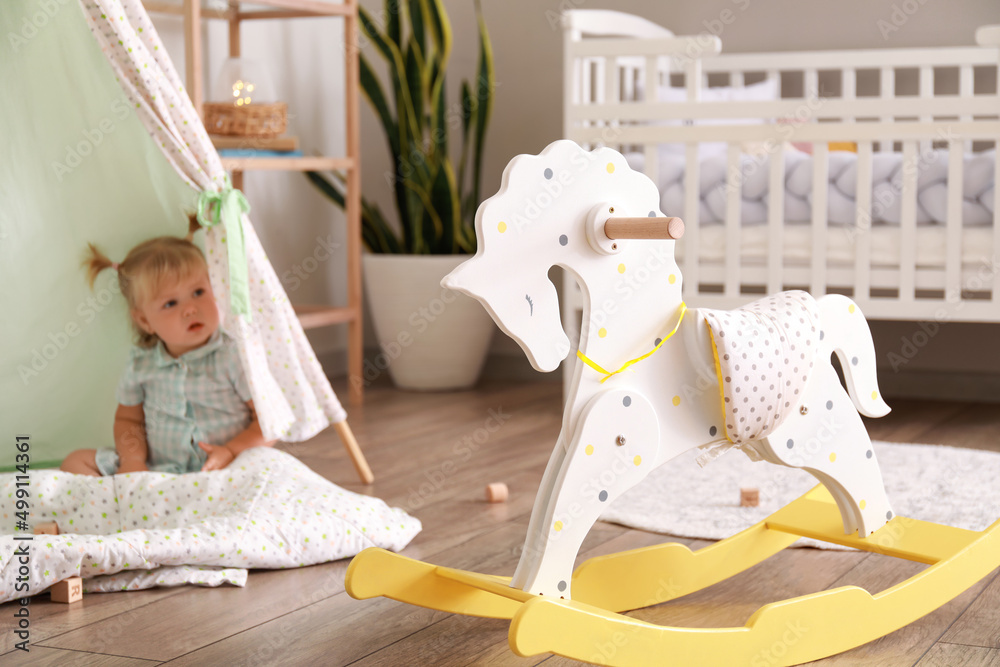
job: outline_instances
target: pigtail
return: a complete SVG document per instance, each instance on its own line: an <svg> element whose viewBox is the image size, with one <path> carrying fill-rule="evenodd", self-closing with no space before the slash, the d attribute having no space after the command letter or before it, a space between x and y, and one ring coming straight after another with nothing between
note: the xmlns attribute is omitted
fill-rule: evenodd
<svg viewBox="0 0 1000 667"><path fill-rule="evenodd" d="M107 268L115 268L117 271L117 265L113 262L100 250L93 243L89 243L82 263L82 267L85 271L89 287L93 290L97 277L101 271Z"/></svg>
<svg viewBox="0 0 1000 667"><path fill-rule="evenodd" d="M201 229L201 225L198 221L197 214L193 213L188 214L189 225L189 229L188 233L185 237L186 241L193 242L193 238L195 233Z"/></svg>
<svg viewBox="0 0 1000 667"><path fill-rule="evenodd" d="M172 235L152 238L131 249L120 264L112 261L92 243L88 243L82 264L87 276L88 283L93 291L97 277L104 269L111 268L116 271L119 286L130 311L141 308L146 299L153 295L164 278L189 274L194 269L207 269L203 253L191 240L195 232L201 228L196 215L188 215L189 231L184 239ZM137 346L144 348L153 348L160 340L155 333L143 330L132 314L131 319Z"/></svg>

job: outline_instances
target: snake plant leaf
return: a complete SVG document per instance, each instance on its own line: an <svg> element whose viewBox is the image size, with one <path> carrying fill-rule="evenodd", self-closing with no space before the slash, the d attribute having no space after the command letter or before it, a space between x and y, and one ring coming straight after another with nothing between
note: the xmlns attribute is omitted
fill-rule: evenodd
<svg viewBox="0 0 1000 667"><path fill-rule="evenodd" d="M420 49L421 53L426 53L426 31L424 19L425 12L422 0L407 0L407 5L408 15L410 22L411 32L411 36L417 43ZM403 11L403 4L397 0L398 10Z"/></svg>
<svg viewBox="0 0 1000 667"><path fill-rule="evenodd" d="M405 76L410 98L412 102L414 111L414 121L417 136L422 136L426 121L423 116L424 102L424 67L423 58L415 42L412 37L406 48L404 59L405 67Z"/></svg>
<svg viewBox="0 0 1000 667"><path fill-rule="evenodd" d="M410 145L408 127L405 123L401 126L393 119L391 111L380 83L367 60L362 56L359 60L359 75L362 91L380 118L389 144L391 155L396 156L402 155L401 146ZM397 186L393 189L396 200L397 209L402 210L408 205L402 188ZM394 183L398 183L403 177L400 171L402 165L396 160L393 166ZM410 231L407 226L403 224L403 246L409 246L411 242ZM398 90L398 79L393 77L394 82ZM397 94L397 100L401 95Z"/></svg>
<svg viewBox="0 0 1000 667"><path fill-rule="evenodd" d="M363 198L363 223L363 240L373 252L388 253L399 253L403 252L395 233L386 221L377 205L371 205ZM364 230L369 231L366 235Z"/></svg>
<svg viewBox="0 0 1000 667"><path fill-rule="evenodd" d="M397 210L403 215L420 202L412 202L401 183L407 176L400 171L406 166L401 157L414 154L410 148L416 138L421 137L421 128L410 92L409 83L405 80L406 65L398 47L381 34L368 14L361 9L360 15L362 29L386 60L396 102L396 122L388 126L383 122L391 153L396 158L393 165L394 189ZM380 86L377 93L371 84L379 82L369 65L362 73L361 82L365 95L381 117L382 109L389 110ZM414 248L413 252L420 252L420 234L405 222L402 226L403 234L403 248ZM378 101L380 97L382 101L380 110Z"/></svg>
<svg viewBox="0 0 1000 667"><path fill-rule="evenodd" d="M448 154L448 137L446 92L445 77L437 72L438 63L435 59L431 67L431 80L435 82L429 92L431 105L431 117L430 121L431 139L430 148L433 154L446 158Z"/></svg>
<svg viewBox="0 0 1000 667"><path fill-rule="evenodd" d="M362 197L362 240L368 248L374 252L401 252L396 236L385 220L377 206L372 206ZM318 172L310 171L305 173L307 178L322 192L341 208L345 208L345 199L343 191L343 176L337 172L333 175L342 183L339 187L331 182Z"/></svg>
<svg viewBox="0 0 1000 667"><path fill-rule="evenodd" d="M460 228L462 224L461 210L459 204L459 192L452 169L450 161L445 160L441 162L432 188L431 195L433 209L437 212L441 220L442 229L441 246L448 249L444 252L451 252L455 245L456 240L461 238Z"/></svg>
<svg viewBox="0 0 1000 667"><path fill-rule="evenodd" d="M433 209L433 205L430 201L428 195L423 212L423 224L422 229L424 233L424 242L425 252L432 254L441 254L440 248L442 235L442 224L439 215Z"/></svg>
<svg viewBox="0 0 1000 667"><path fill-rule="evenodd" d="M382 35L377 26L369 14L363 7L359 7L359 24L364 35L371 40L377 49L391 66L398 59L399 49L395 44Z"/></svg>
<svg viewBox="0 0 1000 667"><path fill-rule="evenodd" d="M413 181L408 181L404 184L414 196L420 201L423 208L421 219L424 246L430 254L446 254L454 251L451 243L452 233L447 227L453 220L447 189L454 186L453 177L449 185L450 164L446 161L440 164L430 190Z"/></svg>
<svg viewBox="0 0 1000 667"><path fill-rule="evenodd" d="M393 154L399 154L399 143L398 128L392 116L386 97L379 81L365 57L361 56L359 60L359 70L360 82L363 93L378 115L389 142Z"/></svg>
<svg viewBox="0 0 1000 667"><path fill-rule="evenodd" d="M460 92L461 102L462 140L457 183L458 181L460 188L464 188L469 145L469 132L471 125L473 110L473 103L468 82L463 79Z"/></svg>
<svg viewBox="0 0 1000 667"><path fill-rule="evenodd" d="M397 131L400 147L405 146L407 134L418 135L419 131L414 120L414 109L413 102L409 94L409 88L402 83L405 76L405 66L402 54L396 44L386 38L379 30L368 13L359 7L360 26L365 34L372 42L387 61L389 75L392 80L393 88L396 98L396 109L398 118Z"/></svg>
<svg viewBox="0 0 1000 667"><path fill-rule="evenodd" d="M495 86L493 53L481 6L480 0L476 0L475 5L480 37L480 54L476 86L475 137L472 182L472 192L474 200L478 203L486 129L492 108L493 94Z"/></svg>
<svg viewBox="0 0 1000 667"><path fill-rule="evenodd" d="M440 218L434 210L429 193L422 185L412 181L408 181L404 183L407 192L408 199L414 203L410 210L410 221L414 228L414 238L413 253L435 254L438 240L440 236L441 226Z"/></svg>
<svg viewBox="0 0 1000 667"><path fill-rule="evenodd" d="M404 245L413 253L418 254L431 252L431 248L435 237L435 227L434 220L428 215L426 210L429 200L427 189L428 177L425 164L419 164L407 167L409 174L397 182L396 187L399 195L406 203L405 218L409 233L409 237ZM421 155L411 150L409 155L415 157Z"/></svg>
<svg viewBox="0 0 1000 667"><path fill-rule="evenodd" d="M450 56L452 45L452 35L450 23L443 5L443 0L420 0L425 9L426 23L430 31L437 52L440 56L442 72L445 68Z"/></svg>
<svg viewBox="0 0 1000 667"><path fill-rule="evenodd" d="M304 172L307 177L317 188L334 201L339 207L344 208L346 203L343 192L320 173L313 171Z"/></svg>
<svg viewBox="0 0 1000 667"><path fill-rule="evenodd" d="M399 156L400 173L402 177L399 183L404 184L408 181L418 189L424 191L429 191L432 183L437 161L435 156L428 154L424 148L415 140L411 142L409 150L403 155Z"/></svg>
<svg viewBox="0 0 1000 667"><path fill-rule="evenodd" d="M462 216L464 220L474 220L478 203L470 191L464 197L461 204ZM466 238L475 248L475 232L474 225L465 225L465 229L467 233Z"/></svg>
<svg viewBox="0 0 1000 667"><path fill-rule="evenodd" d="M384 0L383 11L386 23L385 28L385 33L388 38L400 48L403 44L401 36L401 27L399 6L397 0Z"/></svg>

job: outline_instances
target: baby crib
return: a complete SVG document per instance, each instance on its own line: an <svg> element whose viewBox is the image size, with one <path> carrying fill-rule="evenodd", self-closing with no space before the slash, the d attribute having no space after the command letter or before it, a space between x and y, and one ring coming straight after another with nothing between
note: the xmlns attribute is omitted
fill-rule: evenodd
<svg viewBox="0 0 1000 667"><path fill-rule="evenodd" d="M869 319L1000 322L1000 210L994 194L1000 189L997 145L1000 140L1000 25L977 30L977 46L804 52L721 54L721 41L712 35L679 36L645 19L612 10L572 10L564 13L564 136L586 147L609 146L625 154L633 168L644 171L661 189L663 214L683 217L687 231L676 249L687 303L696 307L735 308L763 294L793 289L850 295ZM579 331L581 296L574 279L567 275L563 298L566 332Z"/></svg>

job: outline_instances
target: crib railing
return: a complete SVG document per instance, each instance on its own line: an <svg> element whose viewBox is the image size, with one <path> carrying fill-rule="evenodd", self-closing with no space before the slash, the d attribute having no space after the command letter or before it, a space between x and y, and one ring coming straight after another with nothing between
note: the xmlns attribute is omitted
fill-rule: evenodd
<svg viewBox="0 0 1000 667"><path fill-rule="evenodd" d="M802 287L817 295L835 291L850 295L871 319L947 319L1000 322L1000 206L994 204L990 249L982 248L982 265L972 264L962 250L965 231L962 221L965 152L995 149L1000 141L1000 37L996 28L980 29L978 47L838 51L721 55L719 39L707 35L679 37L649 22L616 23L613 11L596 18L586 11L572 11L565 16L565 137L589 147L604 146L643 153L645 173L657 183L659 144L685 144L684 210L663 212L684 217L687 231L682 243L685 298L695 306L733 308L761 294ZM807 267L784 265L784 151L792 141L812 145L811 261ZM917 166L931 148L949 151L944 265L927 266L917 262ZM722 142L728 144L725 219L725 251L722 263L701 260L699 213L699 143ZM904 173L899 191L898 266L873 265L871 242L873 229L872 172L875 152L901 152ZM763 146L768 171L767 248L765 264L744 262L741 251L741 152L747 141ZM828 146L832 143L853 143L857 152L857 194L854 226L831 229L827 219ZM700 101L711 81L739 88L770 79L780 90L780 99L739 102ZM829 263L826 256L831 234L848 234L854 250L853 266ZM658 102L658 87L682 82L687 102ZM994 192L1000 191L1000 149L994 161ZM708 119L721 124L695 124Z"/></svg>

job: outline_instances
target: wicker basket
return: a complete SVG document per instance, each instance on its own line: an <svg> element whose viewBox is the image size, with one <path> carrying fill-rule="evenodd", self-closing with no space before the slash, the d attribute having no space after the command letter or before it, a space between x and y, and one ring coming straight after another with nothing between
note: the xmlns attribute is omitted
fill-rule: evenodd
<svg viewBox="0 0 1000 667"><path fill-rule="evenodd" d="M287 107L286 103L255 104L238 107L231 103L204 103L205 119L204 123L208 133L222 135L262 137L273 137L283 134L287 127Z"/></svg>

